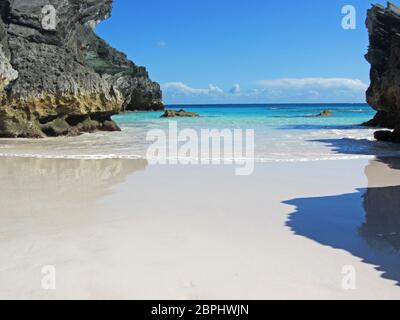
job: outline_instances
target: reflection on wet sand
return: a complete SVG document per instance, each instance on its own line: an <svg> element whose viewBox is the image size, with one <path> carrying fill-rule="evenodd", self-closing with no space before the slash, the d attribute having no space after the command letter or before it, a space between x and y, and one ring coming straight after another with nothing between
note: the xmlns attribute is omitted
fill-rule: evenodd
<svg viewBox="0 0 400 320"><path fill-rule="evenodd" d="M400 180L398 174L393 174L393 170L387 170L381 175L376 174L370 165L365 171L369 181L369 186L364 195L363 204L366 215L365 222L360 229L360 233L371 245L380 247L387 244L395 250L400 252L400 184ZM381 158L377 160L393 169L400 169L400 158ZM382 186L382 178L389 182L390 186Z"/></svg>
<svg viewBox="0 0 400 320"><path fill-rule="evenodd" d="M96 201L111 193L116 185L120 184L130 175L147 167L147 160L123 160L119 159L97 160L72 160L25 158L0 158L0 175L1 179L0 190L0 240L10 236L16 237L27 229L33 232L49 227L57 227L64 228L74 224L101 218L101 207L96 207Z"/></svg>
<svg viewBox="0 0 400 320"><path fill-rule="evenodd" d="M370 244L378 247L385 244L389 244L395 251L400 251L400 186L395 187L369 188L364 196L364 206L366 213L366 221L360 229L360 233Z"/></svg>
<svg viewBox="0 0 400 320"><path fill-rule="evenodd" d="M362 258L364 262L375 265L379 271L383 272L382 277L395 281L400 285L400 173L400 158L381 158L376 161L371 161L365 172L368 179L368 189L359 189L356 193L324 197L297 199L285 202L296 207L296 212L291 215L287 225L298 235L306 237L324 245L345 250L358 257Z"/></svg>

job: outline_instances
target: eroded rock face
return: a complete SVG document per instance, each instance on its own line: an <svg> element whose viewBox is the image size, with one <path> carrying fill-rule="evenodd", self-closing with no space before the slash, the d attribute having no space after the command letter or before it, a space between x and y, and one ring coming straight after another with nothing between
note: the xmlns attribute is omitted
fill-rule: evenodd
<svg viewBox="0 0 400 320"><path fill-rule="evenodd" d="M96 35L93 30L96 24L110 16L112 8L112 0L0 0L0 132L0 137L38 137L74 134L99 130L118 130L117 126L112 123L111 116L123 110L155 110L163 108L160 86L150 80L145 68L137 66L124 55L111 47Z"/></svg>
<svg viewBox="0 0 400 320"><path fill-rule="evenodd" d="M6 41L6 31L3 22L0 16L0 96L4 92L4 88L11 82L18 78L18 71L14 70L10 63L11 54L8 48L8 45Z"/></svg>
<svg viewBox="0 0 400 320"><path fill-rule="evenodd" d="M371 84L367 92L367 102L378 112L374 119L366 123L367 126L382 127L393 129L398 132L400 128L400 8L394 5L389 3L387 7L379 5L375 5L369 10L366 24L369 32L370 44L368 53L365 57L371 65L371 73L370 71ZM385 140L398 140L394 137L389 139L388 133L385 135L381 133L376 134L377 138L381 137L385 137Z"/></svg>

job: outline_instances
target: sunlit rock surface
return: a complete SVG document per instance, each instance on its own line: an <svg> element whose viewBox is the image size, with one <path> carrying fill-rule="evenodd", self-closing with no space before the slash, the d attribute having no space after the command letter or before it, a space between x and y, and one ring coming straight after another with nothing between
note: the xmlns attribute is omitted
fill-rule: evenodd
<svg viewBox="0 0 400 320"><path fill-rule="evenodd" d="M91 132L99 130L118 130L117 126L112 123L111 116L125 110L157 110L163 108L160 86L156 83L151 81L145 68L137 66L124 55L111 47L93 32L96 24L110 16L112 8L112 0L0 0L0 132L0 137L39 137L63 135L74 135L84 132Z"/></svg>

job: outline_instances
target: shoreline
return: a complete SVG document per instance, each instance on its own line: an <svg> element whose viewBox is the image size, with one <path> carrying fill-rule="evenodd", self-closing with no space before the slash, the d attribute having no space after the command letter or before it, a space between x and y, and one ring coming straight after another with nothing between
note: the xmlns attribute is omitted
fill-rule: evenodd
<svg viewBox="0 0 400 320"><path fill-rule="evenodd" d="M352 159L371 159L375 156L400 156L400 149L395 145L374 141L374 129L352 125L367 120L373 113L367 105L362 105L363 113L350 112L352 107L332 108L335 116L327 118L303 118L304 114L315 114L327 106L320 105L311 107L276 108L265 110L256 106L244 109L236 108L205 108L201 113L204 117L197 119L178 119L170 122L159 118L159 113L128 113L118 116L114 119L124 131L107 133L100 132L67 138L62 137L37 140L21 139L17 140L5 139L0 141L0 156L16 156L46 158L101 159L111 158L130 159L146 159L153 161L154 155L148 152L155 145L155 137L160 141L165 138L170 142L176 142L178 154L169 150L162 158L172 161L178 156L180 160L205 159L210 155L202 148L203 132L215 131L220 134L229 130L231 135L238 129L242 129L242 135L246 134L246 143L242 143L241 153L235 157L241 160L260 162L293 161L292 162ZM248 143L247 135L248 127L254 138L254 153L244 153L243 146ZM211 156L219 161L233 156L223 154L221 149ZM190 143L192 151L188 156L180 154L181 149L185 150L186 142ZM193 138L183 141L181 135L190 131ZM224 144L232 145L228 138L221 134L220 138ZM163 131L163 136L153 136L153 133ZM163 153L166 146L160 143L159 149ZM177 128L178 136L174 134Z"/></svg>
<svg viewBox="0 0 400 320"><path fill-rule="evenodd" d="M164 159L168 163L163 166L175 165L173 164L167 164L173 161L178 163L178 165L186 165L178 162L189 161L191 161L190 165L199 167L204 166L203 161L210 163L205 165L211 165L212 160L231 162L234 160L239 161L253 161L260 164L265 163L287 163L308 162L331 161L362 160L373 160L378 157L381 158L392 158L397 156L395 155L386 155L382 156L370 155L349 155L331 154L333 155L321 158L291 158L287 159L269 158L253 158L249 157L233 158L180 158L168 157ZM136 160L141 160L151 162L160 158L153 159L137 155L61 155L51 155L29 154L0 154L0 158L14 158L37 159L60 160ZM220 166L221 164L217 164L213 166ZM222 164L225 166L229 166L229 164Z"/></svg>

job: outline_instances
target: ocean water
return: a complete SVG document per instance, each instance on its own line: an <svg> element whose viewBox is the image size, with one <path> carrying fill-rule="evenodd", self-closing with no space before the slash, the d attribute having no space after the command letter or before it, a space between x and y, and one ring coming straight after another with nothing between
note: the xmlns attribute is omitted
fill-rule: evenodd
<svg viewBox="0 0 400 320"><path fill-rule="evenodd" d="M169 109L183 109L201 114L200 118L186 118L172 119L178 123L178 130L193 129L199 132L203 129L253 129L255 133L255 150L253 158L258 162L279 161L309 161L343 159L372 158L376 156L400 156L400 146L374 141L373 137L374 129L361 127L360 124L372 118L375 113L367 104L292 104L288 105L271 104L267 105L222 105L168 106ZM6 139L0 140L0 156L16 156L54 158L95 159L108 158L145 158L151 142L147 141L147 133L152 129L161 129L168 133L170 119L161 119L162 112L152 112L146 113L129 112L113 117L120 126L123 132L86 134L72 138L61 137L38 140L18 140ZM332 117L314 117L326 108L333 112ZM200 153L199 157L207 156Z"/></svg>

